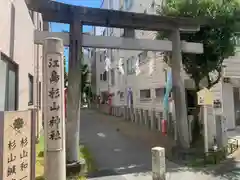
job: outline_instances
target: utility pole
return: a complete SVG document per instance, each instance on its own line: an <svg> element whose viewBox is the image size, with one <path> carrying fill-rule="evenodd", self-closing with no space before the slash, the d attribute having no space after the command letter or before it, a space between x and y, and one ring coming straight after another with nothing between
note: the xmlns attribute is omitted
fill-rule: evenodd
<svg viewBox="0 0 240 180"><path fill-rule="evenodd" d="M43 49L44 47L43 72L43 97L44 127L44 136L45 140L44 153L44 162L45 160L44 172L45 180L66 180L66 163L65 136L65 123L64 100L64 64L63 53L64 49L62 40L57 38L45 38Z"/></svg>

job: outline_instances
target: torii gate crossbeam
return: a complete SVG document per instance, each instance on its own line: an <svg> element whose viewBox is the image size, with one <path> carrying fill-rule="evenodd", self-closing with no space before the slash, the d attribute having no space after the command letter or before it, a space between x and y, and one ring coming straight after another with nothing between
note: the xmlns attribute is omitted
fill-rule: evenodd
<svg viewBox="0 0 240 180"><path fill-rule="evenodd" d="M176 115L177 119L178 139L183 147L188 148L190 143L189 140L189 133L187 115L184 80L181 76L182 66L182 43L180 39L180 31L183 29L189 31L198 31L200 26L207 23L195 18L169 17L145 14L146 13L134 13L96 8L91 8L60 3L58 2L46 0L27 0L29 9L37 12L42 13L43 19L45 21L64 23L70 24L70 31L69 38L70 46L69 69L69 80L68 95L69 99L67 107L68 120L67 127L67 147L69 148L67 152L67 159L74 162L78 161L78 157L79 134L77 136L75 132L79 132L79 116L80 82L72 81L81 77L80 67L81 61L79 60L81 53L80 49L83 47L84 37L82 34L82 25L88 25L120 28L137 29L155 31L167 30L171 32L172 47L168 49L172 51L172 57L171 61L173 85L173 94L175 103ZM54 179L50 176L45 179ZM59 176L58 180L61 180L62 177ZM53 168L56 164L52 164ZM142 49L139 45L138 48Z"/></svg>
<svg viewBox="0 0 240 180"><path fill-rule="evenodd" d="M84 34L82 36L82 46L85 47L99 48L108 49L117 49L132 50L145 51L143 50L150 51L172 51L172 42L168 40L159 40L141 39L125 38L109 36L95 36ZM70 44L69 33L62 32L58 32L38 31L36 29L35 34L35 44L43 44L44 39L48 38L49 37L56 37L62 39L65 46L69 46ZM182 41L181 44L181 50L186 53L192 53L199 54L203 53L203 45L200 43L186 42Z"/></svg>

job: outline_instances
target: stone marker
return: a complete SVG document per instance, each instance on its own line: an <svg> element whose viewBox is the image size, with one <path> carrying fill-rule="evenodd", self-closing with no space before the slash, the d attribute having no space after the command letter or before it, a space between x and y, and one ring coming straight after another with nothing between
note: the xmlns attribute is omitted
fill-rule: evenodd
<svg viewBox="0 0 240 180"><path fill-rule="evenodd" d="M166 172L165 155L165 149L161 147L155 147L153 148L152 149L152 179L155 180L166 180Z"/></svg>
<svg viewBox="0 0 240 180"><path fill-rule="evenodd" d="M64 99L64 68L63 49L64 51L63 43L61 39L53 38L49 38L44 40L44 49L43 72L43 103L45 106L43 107L44 117L44 137L45 141L44 156L45 163L44 174L46 180L66 180L66 162L65 139L65 122Z"/></svg>
<svg viewBox="0 0 240 180"><path fill-rule="evenodd" d="M36 154L35 149L35 144L36 140L35 135L35 130L36 120L31 110L25 111L0 112L0 172L0 180L35 180L35 158Z"/></svg>

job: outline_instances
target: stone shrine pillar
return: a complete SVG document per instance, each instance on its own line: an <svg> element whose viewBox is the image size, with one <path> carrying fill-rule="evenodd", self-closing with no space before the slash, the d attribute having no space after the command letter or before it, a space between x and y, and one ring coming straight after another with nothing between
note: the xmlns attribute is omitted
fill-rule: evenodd
<svg viewBox="0 0 240 180"><path fill-rule="evenodd" d="M44 137L45 141L44 152L44 159L45 161L44 170L45 180L66 180L66 167L65 134L65 121L64 98L64 61L63 54L64 50L63 41L57 38L45 38L43 49L44 47L43 72L43 97L44 129Z"/></svg>

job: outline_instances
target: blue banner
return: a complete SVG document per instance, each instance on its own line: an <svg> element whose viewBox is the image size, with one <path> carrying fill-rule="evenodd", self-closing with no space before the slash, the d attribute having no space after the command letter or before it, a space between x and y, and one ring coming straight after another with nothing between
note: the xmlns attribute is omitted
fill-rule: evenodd
<svg viewBox="0 0 240 180"><path fill-rule="evenodd" d="M166 114L167 114L167 113L169 110L169 96L171 92L172 88L172 74L171 70L169 70L167 76L166 88L165 86L166 90L164 95L163 104L164 110Z"/></svg>

